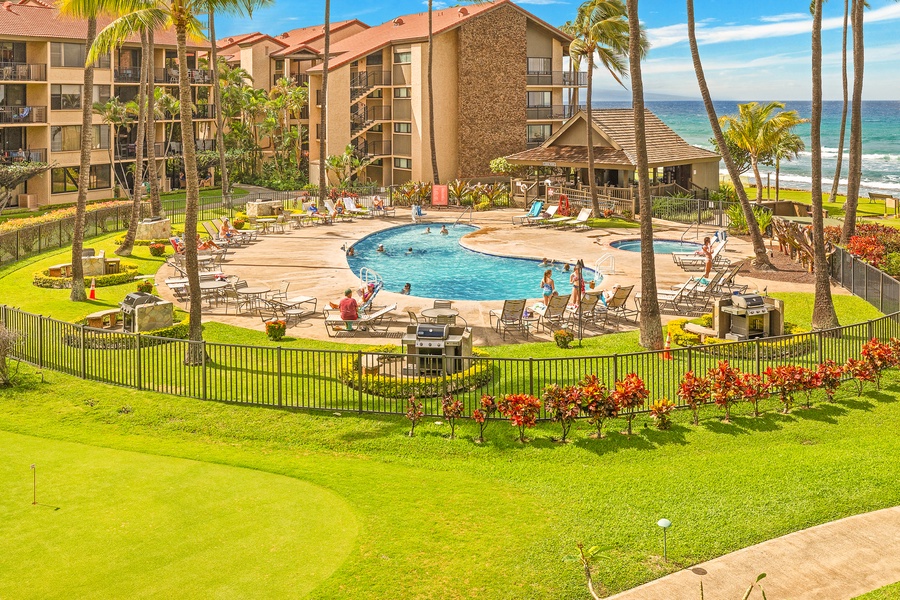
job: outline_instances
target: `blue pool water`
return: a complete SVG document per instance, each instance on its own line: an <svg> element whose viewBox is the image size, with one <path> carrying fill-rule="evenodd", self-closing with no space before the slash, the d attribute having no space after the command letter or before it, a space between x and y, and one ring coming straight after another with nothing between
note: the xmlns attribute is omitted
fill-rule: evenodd
<svg viewBox="0 0 900 600"><path fill-rule="evenodd" d="M423 234L429 225L421 224L393 228L367 236L354 245L355 256L347 257L348 263L354 274L364 267L374 270L383 278L386 290L399 293L408 281L411 285L411 295L420 297L480 301L514 299L537 299L541 298L540 283L545 269L538 260L533 260L490 255L466 249L459 244L460 237L477 230L476 226L460 225L449 228L449 235L439 235L440 225L430 225L432 234ZM572 289L569 283L569 273L563 271L564 264L554 265L554 280L559 294L570 294ZM586 281L594 277L594 272L586 268L583 275ZM384 245L385 253L376 252L380 244ZM409 247L413 248L412 254L406 254ZM557 259L569 257L552 257Z"/></svg>
<svg viewBox="0 0 900 600"><path fill-rule="evenodd" d="M703 245L690 242L683 242L676 240L670 240L654 239L653 244L654 254L670 254L678 252L694 252L700 250ZM640 252L641 244L641 240L624 240L612 242L609 245L620 250L631 252Z"/></svg>

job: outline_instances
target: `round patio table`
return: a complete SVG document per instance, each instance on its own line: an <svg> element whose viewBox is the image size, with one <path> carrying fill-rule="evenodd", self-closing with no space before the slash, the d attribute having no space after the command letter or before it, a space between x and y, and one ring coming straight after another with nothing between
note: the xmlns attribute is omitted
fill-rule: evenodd
<svg viewBox="0 0 900 600"><path fill-rule="evenodd" d="M271 290L269 288L258 286L260 287L249 287L238 289L236 292L238 296L244 297L247 299L242 303L247 305L252 309L258 307L258 300Z"/></svg>
<svg viewBox="0 0 900 600"><path fill-rule="evenodd" d="M456 318L459 314L459 310L452 308L426 308L421 311L421 315L426 318L431 322L438 322L442 320L454 323Z"/></svg>
<svg viewBox="0 0 900 600"><path fill-rule="evenodd" d="M217 301L220 295L218 291L223 289L229 285L226 281L211 280L209 281L201 281L199 287L209 305L212 305L213 300Z"/></svg>
<svg viewBox="0 0 900 600"><path fill-rule="evenodd" d="M257 223L262 225L263 229L261 233L266 234L269 232L270 225L274 224L277 219L273 217L274 218L257 218Z"/></svg>

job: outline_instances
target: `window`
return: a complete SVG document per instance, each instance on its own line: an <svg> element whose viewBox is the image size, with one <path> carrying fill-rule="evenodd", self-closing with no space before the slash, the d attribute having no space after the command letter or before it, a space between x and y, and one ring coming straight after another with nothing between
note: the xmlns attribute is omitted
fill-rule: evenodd
<svg viewBox="0 0 900 600"><path fill-rule="evenodd" d="M527 70L529 74L547 74L551 73L552 65L552 58L541 58L529 57L527 60Z"/></svg>
<svg viewBox="0 0 900 600"><path fill-rule="evenodd" d="M547 124L543 125L527 125L527 141L530 143L541 143L551 137L551 125Z"/></svg>
<svg viewBox="0 0 900 600"><path fill-rule="evenodd" d="M400 169L412 169L412 163L411 159L401 158L394 158L394 167Z"/></svg>
<svg viewBox="0 0 900 600"><path fill-rule="evenodd" d="M25 42L18 42L2 41L0 44L0 62L7 63L23 63L26 61Z"/></svg>
<svg viewBox="0 0 900 600"><path fill-rule="evenodd" d="M383 55L381 51L366 56L366 66L378 66L383 65Z"/></svg>
<svg viewBox="0 0 900 600"><path fill-rule="evenodd" d="M411 98L411 88L407 87L403 88L394 88L394 98Z"/></svg>
<svg viewBox="0 0 900 600"><path fill-rule="evenodd" d="M81 108L82 85L51 84L51 109L56 110L76 110Z"/></svg>
<svg viewBox="0 0 900 600"><path fill-rule="evenodd" d="M81 137L81 126L77 125L72 125L68 126L55 126L51 127L51 151L56 152L69 152L80 151ZM96 150L109 148L109 125L93 125L92 149Z"/></svg>
<svg viewBox="0 0 900 600"><path fill-rule="evenodd" d="M380 88L374 90L370 93L368 97L371 98L383 98L383 90Z"/></svg>
<svg viewBox="0 0 900 600"><path fill-rule="evenodd" d="M403 51L394 51L394 64L406 64L411 63L411 51L407 50Z"/></svg>
<svg viewBox="0 0 900 600"><path fill-rule="evenodd" d="M83 68L85 64L85 44L71 43L51 42L51 66L56 67L64 67ZM107 53L99 57L94 66L98 68L110 68L110 55Z"/></svg>
<svg viewBox="0 0 900 600"><path fill-rule="evenodd" d="M51 172L51 189L52 193L65 193L78 191L79 167L66 167L62 168L54 168ZM110 165L107 164L103 165L92 165L90 169L89 190L103 189L107 189L111 187L111 172Z"/></svg>
<svg viewBox="0 0 900 600"><path fill-rule="evenodd" d="M93 103L97 103L104 104L110 100L111 94L111 86L107 85L93 85Z"/></svg>
<svg viewBox="0 0 900 600"><path fill-rule="evenodd" d="M11 107L20 107L26 105L26 86L21 84L8 84L4 85L0 85L0 106Z"/></svg>
<svg viewBox="0 0 900 600"><path fill-rule="evenodd" d="M529 91L527 94L527 107L547 107L551 106L551 92L547 91L539 91L535 92Z"/></svg>
<svg viewBox="0 0 900 600"><path fill-rule="evenodd" d="M412 132L411 129L411 123L394 123L394 133L408 134Z"/></svg>

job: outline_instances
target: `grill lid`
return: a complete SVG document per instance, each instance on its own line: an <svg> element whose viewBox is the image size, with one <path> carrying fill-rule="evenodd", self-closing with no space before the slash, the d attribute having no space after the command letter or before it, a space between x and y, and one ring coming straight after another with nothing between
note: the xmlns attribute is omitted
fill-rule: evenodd
<svg viewBox="0 0 900 600"><path fill-rule="evenodd" d="M747 309L750 308L759 308L764 306L764 301L761 295L755 294L737 294L732 296L732 303L734 307Z"/></svg>
<svg viewBox="0 0 900 600"><path fill-rule="evenodd" d="M446 338L448 334L449 326L445 324L437 325L439 324L421 324L417 326L416 335L419 338L423 338L441 340Z"/></svg>
<svg viewBox="0 0 900 600"><path fill-rule="evenodd" d="M164 300L146 292L133 292L126 295L121 305L124 310L132 309L138 306L148 304L155 304L163 302Z"/></svg>

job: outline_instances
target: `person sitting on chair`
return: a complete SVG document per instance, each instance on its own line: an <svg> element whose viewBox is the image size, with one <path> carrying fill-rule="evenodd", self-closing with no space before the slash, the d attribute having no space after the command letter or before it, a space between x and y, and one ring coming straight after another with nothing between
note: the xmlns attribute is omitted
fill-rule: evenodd
<svg viewBox="0 0 900 600"><path fill-rule="evenodd" d="M352 332L352 321L355 321L359 319L358 310L358 302L352 296L352 289L349 288L344 291L344 296L339 303L339 307L341 319L346 322L347 330Z"/></svg>
<svg viewBox="0 0 900 600"><path fill-rule="evenodd" d="M232 239L235 235L238 235L238 231L234 228L231 225L228 218L224 218L220 232L220 236L224 239L228 240Z"/></svg>
<svg viewBox="0 0 900 600"><path fill-rule="evenodd" d="M380 197L376 195L373 200L373 209L376 210L384 210L385 206L384 202Z"/></svg>

